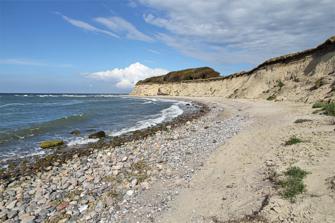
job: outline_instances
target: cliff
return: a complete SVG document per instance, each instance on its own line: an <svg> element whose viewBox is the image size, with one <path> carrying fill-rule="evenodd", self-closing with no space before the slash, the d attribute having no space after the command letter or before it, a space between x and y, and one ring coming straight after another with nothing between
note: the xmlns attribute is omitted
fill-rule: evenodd
<svg viewBox="0 0 335 223"><path fill-rule="evenodd" d="M331 101L335 101L335 36L315 48L296 53L270 59L266 61L250 71L237 73L224 77L216 75L198 75L197 78L190 78L186 76L182 78L185 71L173 72L163 76L150 78L143 81L138 82L131 93L132 95L143 96L168 95L173 96L220 96L230 98L265 99L272 100L284 100L310 102L322 100ZM170 77L179 74L180 78L174 79ZM210 68L205 68L209 71Z"/></svg>

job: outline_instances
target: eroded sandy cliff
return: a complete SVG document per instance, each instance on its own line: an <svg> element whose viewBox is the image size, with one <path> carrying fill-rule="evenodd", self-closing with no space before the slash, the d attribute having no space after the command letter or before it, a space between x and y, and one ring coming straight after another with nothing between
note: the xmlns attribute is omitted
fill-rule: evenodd
<svg viewBox="0 0 335 223"><path fill-rule="evenodd" d="M335 101L335 35L317 47L301 52L287 55L271 59L266 61L251 71L234 74L224 77L161 83L149 82L139 82L134 88L131 94L141 96L167 95L174 96L220 96L230 98L238 98L280 100L311 102L320 100L331 101Z"/></svg>

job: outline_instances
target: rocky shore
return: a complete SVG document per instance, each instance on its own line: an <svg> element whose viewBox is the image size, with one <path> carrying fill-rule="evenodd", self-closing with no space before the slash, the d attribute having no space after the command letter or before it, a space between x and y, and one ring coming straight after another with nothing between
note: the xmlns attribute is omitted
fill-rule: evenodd
<svg viewBox="0 0 335 223"><path fill-rule="evenodd" d="M110 146L104 149L93 148L90 153L82 156L74 154L70 159L66 159L59 163L53 159L53 164L34 174L18 176L11 182L2 180L0 190L0 222L152 222L168 207L167 203L175 198L178 193L179 189L187 186L196 170L202 167L204 161L218 146L237 133L247 123L248 117L235 114L228 118L221 117L224 105L211 103L209 112L196 119L190 119L186 123L178 125L167 125L164 131L159 130L146 135L143 139L125 142L118 146Z"/></svg>

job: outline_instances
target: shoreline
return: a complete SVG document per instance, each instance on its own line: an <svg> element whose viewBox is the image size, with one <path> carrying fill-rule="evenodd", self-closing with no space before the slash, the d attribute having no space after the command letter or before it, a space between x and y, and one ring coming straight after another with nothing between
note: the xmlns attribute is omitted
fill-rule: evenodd
<svg viewBox="0 0 335 223"><path fill-rule="evenodd" d="M32 219L36 222L56 222L62 220L66 221L70 220L91 222L104 221L114 221L118 222L127 219L131 222L135 219L141 219L145 222L154 216L146 216L153 210L162 210L167 208L164 198L176 196L175 189L178 185L169 185L177 179L179 186L190 181L196 170L200 168L208 156L221 144L226 140L234 136L239 130L240 124L244 122L245 117L216 117L224 111L223 106L206 103L205 110L185 119L180 118L173 123L166 127L166 131L146 132L146 137L139 140L128 141L121 145L100 150L95 150L86 156L75 156L64 163L49 167L44 171L30 176L22 177L8 184L1 184L0 195L4 200L0 204L4 211L0 213L0 220L12 219ZM148 199L139 198L158 189L160 194L166 194L160 198ZM163 184L165 186L155 186ZM142 210L137 212L133 210Z"/></svg>
<svg viewBox="0 0 335 223"><path fill-rule="evenodd" d="M6 160L3 164L8 166L0 169L0 183L9 183L23 176L27 176L41 172L47 169L51 166L60 165L75 156L87 156L95 150L119 146L130 141L141 140L146 137L156 133L158 131L166 131L168 126L174 128L187 122L200 117L209 111L207 105L197 102L189 100L184 102L189 102L193 108L169 121L164 121L153 126L137 130L127 132L114 136L108 136L95 142L70 146L67 145L56 148L46 149L47 152L51 151L50 154L42 155L36 155ZM160 97L155 97L159 99L167 99ZM172 99L176 101L182 101L179 99ZM150 98L148 97L138 97L141 98Z"/></svg>
<svg viewBox="0 0 335 223"><path fill-rule="evenodd" d="M158 131L140 140L129 141L119 146L94 151L86 156L75 156L62 164L35 175L21 178L7 185L1 185L0 191L1 203L0 220L10 222L14 221L57 222L77 221L82 222L160 222L168 223L181 222L202 222L206 223L221 222L333 222L335 218L334 200L335 176L334 123L334 117L314 114L310 104L283 102L272 102L261 100L226 99L217 97L177 98L182 100L187 99L206 104L210 110L205 114L185 123L169 128L165 131ZM299 195L294 203L282 197L275 177L281 177L289 166L297 166L307 171L306 183L306 191ZM287 146L285 143L292 135L302 139L300 144ZM309 120L305 122L295 122L298 120Z"/></svg>

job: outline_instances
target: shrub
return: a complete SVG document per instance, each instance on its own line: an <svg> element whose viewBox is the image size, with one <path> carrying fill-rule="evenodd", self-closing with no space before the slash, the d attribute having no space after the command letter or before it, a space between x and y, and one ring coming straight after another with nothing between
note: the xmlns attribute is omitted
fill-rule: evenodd
<svg viewBox="0 0 335 223"><path fill-rule="evenodd" d="M280 80L277 81L277 86L281 89L285 84Z"/></svg>
<svg viewBox="0 0 335 223"><path fill-rule="evenodd" d="M296 144L300 143L303 141L295 136L292 136L289 140L285 142L285 146Z"/></svg>
<svg viewBox="0 0 335 223"><path fill-rule="evenodd" d="M321 111L324 111L325 116L326 115L335 116L335 104L334 102L330 103L320 102L316 102L318 103L313 104L312 108L321 108L320 112Z"/></svg>
<svg viewBox="0 0 335 223"><path fill-rule="evenodd" d="M276 99L276 95L272 95L268 97L267 100L271 100L269 101L274 100Z"/></svg>
<svg viewBox="0 0 335 223"><path fill-rule="evenodd" d="M315 90L319 88L325 84L325 82L322 78L318 78L320 79L316 80L314 86L309 89L311 90Z"/></svg>
<svg viewBox="0 0 335 223"><path fill-rule="evenodd" d="M303 180L308 173L308 172L305 171L298 167L291 167L287 169L287 171L283 174L285 175L285 179L280 181L279 184L282 186L283 190L281 194L284 198L288 199L292 202L294 201L297 195L302 193L306 190L306 186L303 182Z"/></svg>
<svg viewBox="0 0 335 223"><path fill-rule="evenodd" d="M317 102L313 104L312 108L323 108L324 107L326 103L324 102Z"/></svg>

